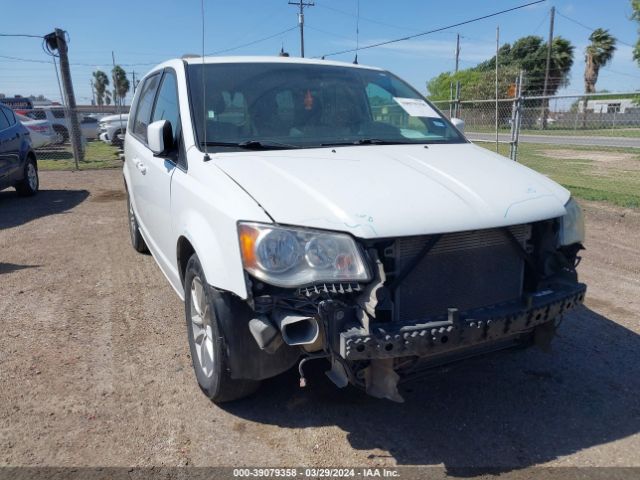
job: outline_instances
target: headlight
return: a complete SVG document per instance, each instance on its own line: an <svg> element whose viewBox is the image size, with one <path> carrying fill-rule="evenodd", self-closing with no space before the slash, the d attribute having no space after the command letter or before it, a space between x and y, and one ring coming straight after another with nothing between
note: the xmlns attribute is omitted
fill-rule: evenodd
<svg viewBox="0 0 640 480"><path fill-rule="evenodd" d="M267 283L282 287L295 287L324 282L365 282L370 280L369 272L360 251L353 238L346 234L250 223L240 223L238 227L240 244L244 268L255 277Z"/></svg>
<svg viewBox="0 0 640 480"><path fill-rule="evenodd" d="M567 212L560 220L559 243L561 246L565 246L577 243L583 243L585 238L585 226L583 213L578 203L571 197L565 206Z"/></svg>

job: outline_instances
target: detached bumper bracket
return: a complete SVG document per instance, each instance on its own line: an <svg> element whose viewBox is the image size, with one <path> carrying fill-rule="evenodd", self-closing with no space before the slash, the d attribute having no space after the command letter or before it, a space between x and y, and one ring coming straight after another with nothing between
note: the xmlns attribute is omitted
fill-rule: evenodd
<svg viewBox="0 0 640 480"><path fill-rule="evenodd" d="M340 355L347 360L381 359L408 356L426 356L492 341L497 341L507 337L530 331L536 326L551 321L582 303L586 292L586 285L577 283L569 286L563 285L532 294L525 302L519 301L465 312L449 311L447 315L412 324L380 323L371 325L369 335L360 329L354 328L340 333Z"/></svg>

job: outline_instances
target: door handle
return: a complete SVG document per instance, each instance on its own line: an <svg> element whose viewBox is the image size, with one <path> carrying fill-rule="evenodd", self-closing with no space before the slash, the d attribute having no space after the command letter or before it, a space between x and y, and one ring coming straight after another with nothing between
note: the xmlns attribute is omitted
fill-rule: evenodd
<svg viewBox="0 0 640 480"><path fill-rule="evenodd" d="M137 168L143 175L146 174L147 170L147 168L143 162L139 160L135 160L136 164L135 162Z"/></svg>

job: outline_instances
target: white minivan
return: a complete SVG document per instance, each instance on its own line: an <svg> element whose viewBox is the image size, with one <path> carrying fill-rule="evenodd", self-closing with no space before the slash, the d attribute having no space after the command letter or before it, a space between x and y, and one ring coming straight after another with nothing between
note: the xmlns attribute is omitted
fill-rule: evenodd
<svg viewBox="0 0 640 480"><path fill-rule="evenodd" d="M329 378L340 388L351 384L376 397L400 401L399 382L436 365L495 350L531 344L547 349L562 315L582 302L587 288L577 280L576 267L584 238L584 223L580 207L566 189L534 171L469 142L463 135L461 121L455 126L408 84L384 69L329 61L275 57L212 57L169 60L146 74L135 94L125 137L125 174L131 242L138 252L149 250L177 294L184 300L188 339L196 378L203 391L215 402L234 400L256 391L260 381L298 366L303 386L305 361L325 361Z"/></svg>

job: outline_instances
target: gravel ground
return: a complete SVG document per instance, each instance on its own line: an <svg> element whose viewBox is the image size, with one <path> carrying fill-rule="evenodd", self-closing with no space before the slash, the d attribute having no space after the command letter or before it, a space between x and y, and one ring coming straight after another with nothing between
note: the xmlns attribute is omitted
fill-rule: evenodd
<svg viewBox="0 0 640 480"><path fill-rule="evenodd" d="M459 466L487 467L487 472L519 470L534 466L640 466L640 241L640 213L591 203L585 205L588 224L587 250L579 272L590 287L585 307L565 318L551 355L534 349L496 354L459 364L404 386L405 404L376 400L351 389L337 390L325 379L319 366L312 370L307 389L300 389L294 372L266 382L255 397L222 407L215 406L199 391L191 368L182 305L150 256L135 254L129 243L122 176L119 170L41 173L42 190L36 198L19 199L12 190L0 194L0 465L109 466L193 465L202 466L358 466L441 465L453 474Z"/></svg>

